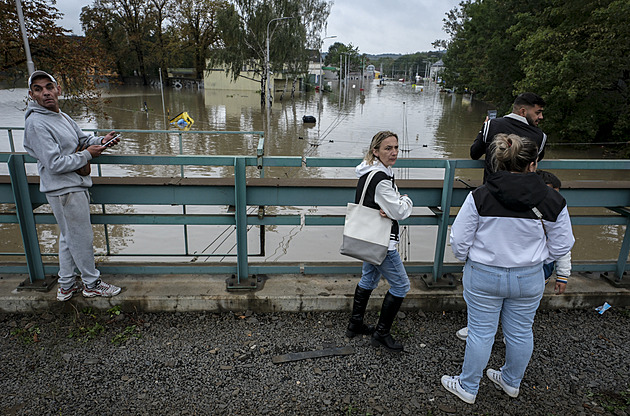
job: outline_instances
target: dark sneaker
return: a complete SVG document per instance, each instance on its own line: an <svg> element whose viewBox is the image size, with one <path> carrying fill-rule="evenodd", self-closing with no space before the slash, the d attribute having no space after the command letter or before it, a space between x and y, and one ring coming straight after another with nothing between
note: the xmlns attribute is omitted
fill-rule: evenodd
<svg viewBox="0 0 630 416"><path fill-rule="evenodd" d="M96 297L94 296L110 297L114 296L120 293L121 288L104 282L99 279L95 283L93 287L85 286L82 293L84 297Z"/></svg>
<svg viewBox="0 0 630 416"><path fill-rule="evenodd" d="M72 298L74 294L75 293L80 291L81 289L79 285L75 282L70 288L66 289L59 287L57 293L57 300L60 301L66 301Z"/></svg>

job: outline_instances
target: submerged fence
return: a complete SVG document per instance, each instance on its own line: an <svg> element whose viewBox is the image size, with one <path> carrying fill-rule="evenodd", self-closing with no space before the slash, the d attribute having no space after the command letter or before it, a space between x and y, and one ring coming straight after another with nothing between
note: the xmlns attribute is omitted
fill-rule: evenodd
<svg viewBox="0 0 630 416"><path fill-rule="evenodd" d="M93 224L103 224L105 231L107 261L98 265L102 273L121 274L171 274L190 273L233 274L227 288L242 289L255 287L255 275L292 274L337 274L360 273L360 262L259 262L255 254L248 252L248 227L260 226L260 250L264 252L264 231L267 226L292 225L342 227L344 220L343 214L325 214L326 207L343 207L354 198L356 179L286 178L265 178L265 170L279 167L301 169L312 168L353 168L361 159L288 156L264 156L262 132L207 132L214 134L258 134L260 138L255 156L127 156L105 155L93 160L100 176L102 166L175 166L182 173L176 177L133 177L121 176L93 177L92 200L103 209L91 215ZM461 262L445 263L444 256L448 238L448 227L454 219L456 211L475 184L456 180L455 172L459 169L483 169L483 161L436 159L399 159L395 167L410 169L441 169L444 180L397 179L398 188L412 198L416 207L426 207L425 213L413 215L400 223L409 226L431 226L437 229L432 262L405 262L408 274L421 274L429 286L439 286L444 275L461 271ZM107 232L108 227L116 224L169 226L174 225L182 226L185 246L178 254L151 253L133 254L146 257L199 256L188 249L188 227L210 225L234 226L236 238L236 252L219 254L236 256L234 264L189 262L124 262L110 261L120 256L111 252ZM10 152L0 153L0 166L7 166L9 175L0 175L0 203L10 208L0 213L0 224L18 224L24 247L24 253L0 253L6 256L20 256L25 260L15 263L0 263L0 273L28 273L33 283L57 272L56 264L44 262L42 258L55 253L42 253L37 226L56 223L52 214L34 209L48 202L38 189L39 177L26 175L26 166L36 162L33 158L12 148ZM625 225L625 232L616 261L593 261L581 258L573 263L573 270L579 272L608 273L618 284L629 269L628 256L630 249L630 181L565 181L562 192L570 208L607 208L596 213L571 214L573 225ZM540 163L540 169L620 170L630 173L630 160L545 160ZM104 208L122 204L182 207L180 213L121 213ZM222 177L186 177L185 170L192 167L218 167L226 170ZM314 213L268 213L274 207L301 207L316 208ZM191 206L216 207L230 207L226 212L192 213L186 209ZM313 245L339 245L341 241L314 241Z"/></svg>

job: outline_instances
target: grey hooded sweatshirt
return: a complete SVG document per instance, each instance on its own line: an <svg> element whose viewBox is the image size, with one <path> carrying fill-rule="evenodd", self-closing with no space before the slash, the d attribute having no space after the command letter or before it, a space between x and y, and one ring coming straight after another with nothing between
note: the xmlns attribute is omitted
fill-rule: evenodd
<svg viewBox="0 0 630 416"><path fill-rule="evenodd" d="M40 191L52 196L58 196L72 192L83 191L92 186L92 180L90 176L82 176L73 171L85 165L92 158L90 153L86 150L75 152L79 145L100 145L102 138L84 133L70 117L61 111L57 112L51 111L31 101L28 105L25 115L24 147L29 155L37 159L38 172L40 177Z"/></svg>

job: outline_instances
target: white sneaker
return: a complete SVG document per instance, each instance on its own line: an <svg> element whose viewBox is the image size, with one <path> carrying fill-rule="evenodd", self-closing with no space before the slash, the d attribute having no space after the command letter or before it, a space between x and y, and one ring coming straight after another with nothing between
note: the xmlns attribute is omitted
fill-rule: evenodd
<svg viewBox="0 0 630 416"><path fill-rule="evenodd" d="M457 338L458 338L463 341L466 341L468 334L468 328L467 326L458 330L456 333Z"/></svg>
<svg viewBox="0 0 630 416"><path fill-rule="evenodd" d="M476 395L466 392L461 385L459 376L450 376L444 375L441 379L442 385L450 392L458 397L465 402L470 404L474 404L476 397Z"/></svg>
<svg viewBox="0 0 630 416"><path fill-rule="evenodd" d="M70 288L66 289L62 288L61 285L58 289L57 294L57 300L60 301L66 301L72 298L74 294L78 292L82 289L81 288L76 281Z"/></svg>
<svg viewBox="0 0 630 416"><path fill-rule="evenodd" d="M503 381L501 371L497 371L492 369L488 369L486 373L487 377L495 384L495 388L499 390L503 390L508 396L515 398L519 395L519 388L512 387L508 385Z"/></svg>
<svg viewBox="0 0 630 416"><path fill-rule="evenodd" d="M99 279L95 283L93 287L84 286L82 293L84 297L96 297L94 296L110 297L114 296L120 293L121 288L104 282Z"/></svg>

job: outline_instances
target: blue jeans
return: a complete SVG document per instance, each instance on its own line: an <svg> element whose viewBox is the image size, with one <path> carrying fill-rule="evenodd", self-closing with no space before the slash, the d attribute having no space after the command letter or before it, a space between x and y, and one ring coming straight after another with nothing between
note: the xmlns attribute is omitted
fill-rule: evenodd
<svg viewBox="0 0 630 416"><path fill-rule="evenodd" d="M404 298L410 287L410 282L401 259L397 250L389 250L383 262L379 265L375 265L365 262L363 263L362 272L362 276L358 284L358 286L366 290L374 290L378 285L381 275L386 279L390 286L389 292L394 296Z"/></svg>
<svg viewBox="0 0 630 416"><path fill-rule="evenodd" d="M490 356L500 317L506 345L505 363L501 369L503 381L508 385L518 389L533 351L533 335L532 328L534 317L544 290L544 273L541 264L535 266L518 268L505 268L485 265L468 260L465 265L463 276L464 298L467 304L468 318L468 332L464 361L460 378L462 387L469 393L477 394L479 383Z"/></svg>

